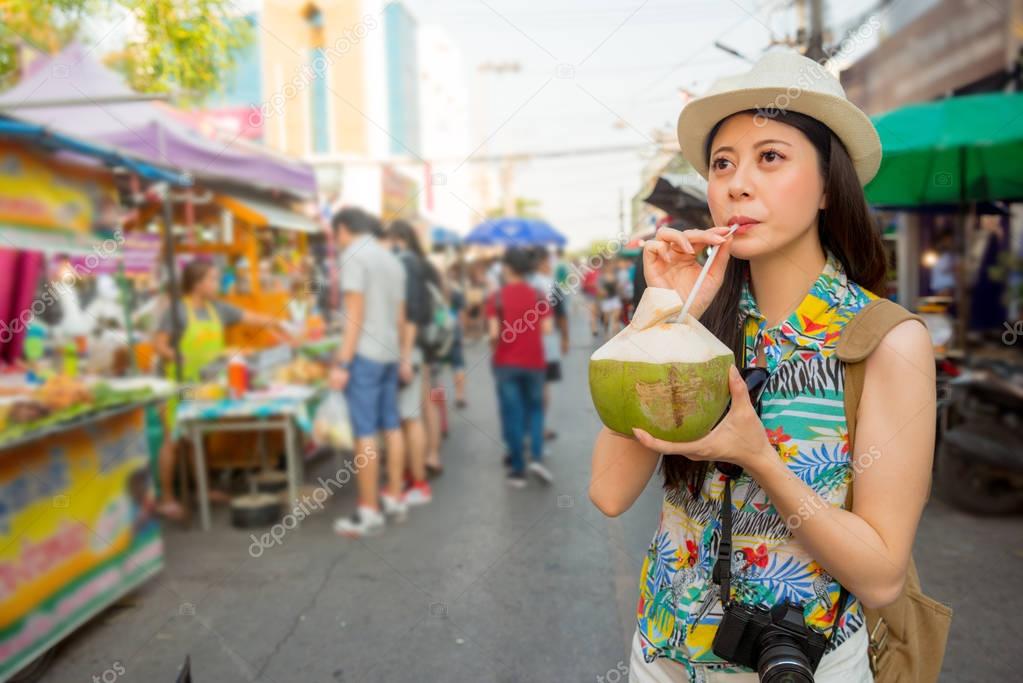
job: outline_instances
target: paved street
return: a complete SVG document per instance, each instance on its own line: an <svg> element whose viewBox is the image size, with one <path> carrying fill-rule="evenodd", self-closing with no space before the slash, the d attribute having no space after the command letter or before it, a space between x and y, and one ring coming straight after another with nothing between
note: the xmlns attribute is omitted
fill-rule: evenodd
<svg viewBox="0 0 1023 683"><path fill-rule="evenodd" d="M222 508L215 517L213 532L167 530L167 567L162 575L66 640L46 680L58 682L106 680L170 683L186 654L191 655L195 683L324 681L339 683L463 681L490 682L617 681L627 665L640 562L657 519L659 501L656 480L633 509L619 519L607 520L586 499L590 450L598 424L587 393L585 371L591 344L577 315L573 350L551 414L561 437L551 444L550 466L558 480L550 489L535 483L520 491L505 486L491 378L480 345L469 348L470 408L463 413L452 412L450 436L445 446L446 473L434 484L434 502L378 538L363 542L338 539L330 530L331 519L354 507L354 485L347 485L327 502L327 509L284 535L281 544L250 553L251 537L231 527ZM1023 525L1020 518L980 521L932 500L919 535L917 557L925 588L957 610L943 681L1012 681L1023 600ZM309 478L332 476L342 462L315 462Z"/></svg>

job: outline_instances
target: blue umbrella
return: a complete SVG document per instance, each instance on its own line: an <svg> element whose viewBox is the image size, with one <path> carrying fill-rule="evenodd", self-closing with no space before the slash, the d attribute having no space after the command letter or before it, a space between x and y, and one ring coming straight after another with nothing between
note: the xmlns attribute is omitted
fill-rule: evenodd
<svg viewBox="0 0 1023 683"><path fill-rule="evenodd" d="M461 237L455 232L442 226L435 226L431 228L430 239L432 246L446 247L451 246L456 247L460 245L462 241Z"/></svg>
<svg viewBox="0 0 1023 683"><path fill-rule="evenodd" d="M468 243L496 246L531 246L553 244L562 246L567 243L567 239L544 220L520 217L504 217L485 221L474 227L465 240Z"/></svg>

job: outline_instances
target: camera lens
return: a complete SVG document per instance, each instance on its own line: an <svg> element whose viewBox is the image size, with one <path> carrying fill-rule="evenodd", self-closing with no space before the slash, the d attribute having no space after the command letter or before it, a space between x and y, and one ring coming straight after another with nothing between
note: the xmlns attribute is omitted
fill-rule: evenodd
<svg viewBox="0 0 1023 683"><path fill-rule="evenodd" d="M758 664L758 673L760 681L764 683L814 683L813 669L806 655L791 637L783 633L773 633L764 638Z"/></svg>

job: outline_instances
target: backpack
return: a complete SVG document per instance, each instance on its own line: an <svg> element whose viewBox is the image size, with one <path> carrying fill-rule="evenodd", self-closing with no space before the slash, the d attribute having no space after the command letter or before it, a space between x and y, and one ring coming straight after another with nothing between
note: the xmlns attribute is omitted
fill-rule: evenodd
<svg viewBox="0 0 1023 683"><path fill-rule="evenodd" d="M434 283L427 280L425 284L426 307L429 311L429 316L424 316L424 323L419 325L417 332L417 344L428 357L435 359L443 358L449 353L454 341L456 332L456 321L441 290Z"/></svg>
<svg viewBox="0 0 1023 683"><path fill-rule="evenodd" d="M864 609L869 645L870 666L876 683L932 683L938 680L952 618L951 608L923 594L915 564L911 557L902 594L894 603L879 609ZM888 299L878 299L867 304L844 326L836 352L845 367L845 409L849 438L849 448L852 455L857 411L865 379L866 360L890 330L904 320L923 320ZM844 508L852 511L853 489L851 483Z"/></svg>

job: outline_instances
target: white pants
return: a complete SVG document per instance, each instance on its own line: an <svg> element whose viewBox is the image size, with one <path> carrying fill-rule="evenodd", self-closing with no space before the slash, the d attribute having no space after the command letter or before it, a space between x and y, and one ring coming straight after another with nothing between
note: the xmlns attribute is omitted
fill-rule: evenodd
<svg viewBox="0 0 1023 683"><path fill-rule="evenodd" d="M869 666L867 629L865 624L845 642L823 657L814 676L815 683L874 683ZM683 683L688 681L686 669L679 663L661 657L648 664L644 661L639 634L636 632L633 639L629 671L629 683ZM697 667L697 683L757 683L759 679L756 673L726 673L702 671Z"/></svg>

